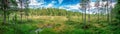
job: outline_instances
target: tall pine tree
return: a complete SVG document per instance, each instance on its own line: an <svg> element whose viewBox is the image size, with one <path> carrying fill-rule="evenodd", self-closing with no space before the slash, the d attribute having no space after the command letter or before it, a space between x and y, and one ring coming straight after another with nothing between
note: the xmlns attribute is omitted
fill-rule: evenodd
<svg viewBox="0 0 120 34"><path fill-rule="evenodd" d="M115 28L111 28L113 29L111 30L115 32L115 34L119 34L120 32L120 0L117 0L117 3L114 8L112 12L113 12L112 15L113 13L112 17L113 15L116 19L116 21L112 22L111 25Z"/></svg>

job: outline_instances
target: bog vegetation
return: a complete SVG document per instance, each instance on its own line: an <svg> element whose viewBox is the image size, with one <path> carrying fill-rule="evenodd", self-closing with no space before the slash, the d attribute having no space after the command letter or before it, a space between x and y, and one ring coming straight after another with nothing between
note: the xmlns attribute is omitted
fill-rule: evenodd
<svg viewBox="0 0 120 34"><path fill-rule="evenodd" d="M15 0L12 0L10 1L11 3L14 7L10 7L6 6L9 4L4 3L6 4L0 4L0 34L120 34L120 9L119 11L120 7L120 0L118 0L116 6L115 4L115 8L113 8L111 12L112 12L111 15L108 16L108 14L104 15L105 14L86 14L76 11L68 11L64 9L50 8L44 9L46 8L40 9L34 9L26 8L28 7L21 9L23 8L15 8L15 6L17 6L15 2ZM7 0L0 0L0 2L7 2ZM14 10L15 9L17 10ZM111 18L108 18L109 17Z"/></svg>

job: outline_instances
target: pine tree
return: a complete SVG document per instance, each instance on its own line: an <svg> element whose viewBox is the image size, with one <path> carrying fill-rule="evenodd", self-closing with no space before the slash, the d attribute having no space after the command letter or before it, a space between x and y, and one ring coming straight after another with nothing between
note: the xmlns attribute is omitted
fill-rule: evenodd
<svg viewBox="0 0 120 34"><path fill-rule="evenodd" d="M113 14L112 16L113 16L116 18L116 21L112 22L111 25L113 27L115 27L110 30L115 31L115 32L113 33L118 34L120 33L120 0L117 0L117 3L112 11L112 15ZM112 18L113 18L114 17L112 17Z"/></svg>
<svg viewBox="0 0 120 34"><path fill-rule="evenodd" d="M88 4L90 0L81 0L81 4L80 4L82 8L83 14L82 13L82 18L84 25L83 29L84 28L85 30L87 26L86 25L87 21L86 23L86 19L87 13L86 15L87 7L89 4Z"/></svg>
<svg viewBox="0 0 120 34"><path fill-rule="evenodd" d="M4 13L4 18L3 22L5 25L6 21L6 16L7 14L6 13L9 7L8 4L8 0L1 0L1 4L2 2L1 7L1 8Z"/></svg>
<svg viewBox="0 0 120 34"><path fill-rule="evenodd" d="M24 2L25 8L25 15L28 16L30 15L28 15L29 9L29 5L27 5L31 2L29 0L25 0L25 4ZM27 19L29 18L27 17L26 17Z"/></svg>
<svg viewBox="0 0 120 34"><path fill-rule="evenodd" d="M20 12L21 22L22 22L23 17L23 13L25 13L25 15L29 15L27 14L28 8L29 0L18 0L19 5L20 3L20 8L19 6L20 10L21 14ZM24 12L23 9L27 10Z"/></svg>
<svg viewBox="0 0 120 34"><path fill-rule="evenodd" d="M88 17L88 21L90 24L90 17L91 19L90 13L90 9L91 7L89 3L92 1L89 0L88 3L88 7L87 5L89 14Z"/></svg>
<svg viewBox="0 0 120 34"><path fill-rule="evenodd" d="M20 7L20 10L21 14L20 12L21 22L22 22L23 13L22 9L23 11L23 0L18 0L18 2L20 5L19 9Z"/></svg>
<svg viewBox="0 0 120 34"><path fill-rule="evenodd" d="M100 4L100 0L97 0L95 6L96 6L98 11L97 12L97 16L98 14L97 18L98 20L97 20L99 24L99 20L100 15L99 17L100 10L100 6L99 8Z"/></svg>

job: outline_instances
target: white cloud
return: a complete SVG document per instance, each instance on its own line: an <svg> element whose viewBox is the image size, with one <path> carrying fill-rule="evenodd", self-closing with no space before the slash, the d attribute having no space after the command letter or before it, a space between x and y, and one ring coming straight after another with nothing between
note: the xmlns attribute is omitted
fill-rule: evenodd
<svg viewBox="0 0 120 34"><path fill-rule="evenodd" d="M59 2L60 5L63 1L64 0L58 0Z"/></svg>
<svg viewBox="0 0 120 34"><path fill-rule="evenodd" d="M56 1L55 1L53 1L44 7L49 8L53 8L55 2L56 4Z"/></svg>
<svg viewBox="0 0 120 34"><path fill-rule="evenodd" d="M51 3L58 3L56 1L52 1Z"/></svg>
<svg viewBox="0 0 120 34"><path fill-rule="evenodd" d="M111 4L112 8L114 8L116 4L116 2L115 2Z"/></svg>
<svg viewBox="0 0 120 34"><path fill-rule="evenodd" d="M63 9L75 11L77 10L78 11L82 11L78 8L82 8L81 7L79 4L79 3L75 5L72 5L60 6L59 9ZM89 10L91 11L88 11L88 8L86 12L88 14L93 14L97 13L97 8L96 10L97 7L95 7L95 2L88 3L90 4L90 9ZM106 2L100 2L100 6L98 7L103 7L101 6L107 3ZM116 4L114 3L110 4L113 6ZM82 12L84 13L83 10Z"/></svg>
<svg viewBox="0 0 120 34"><path fill-rule="evenodd" d="M25 8L25 6L23 2L21 6L21 3L18 1L20 0L16 0L18 7L19 8ZM22 0L22 1L23 1L24 0Z"/></svg>
<svg viewBox="0 0 120 34"><path fill-rule="evenodd" d="M45 2L43 1L45 0L40 0L39 2L36 0L28 0L30 1L29 6L31 8L40 8L44 7Z"/></svg>
<svg viewBox="0 0 120 34"><path fill-rule="evenodd" d="M30 4L28 5L41 5L45 3L40 2L42 3L39 3L35 0L30 0Z"/></svg>
<svg viewBox="0 0 120 34"><path fill-rule="evenodd" d="M53 4L51 3L47 5L47 8L49 8L53 6Z"/></svg>
<svg viewBox="0 0 120 34"><path fill-rule="evenodd" d="M65 7L61 6L60 5L59 9L67 9Z"/></svg>
<svg viewBox="0 0 120 34"><path fill-rule="evenodd" d="M74 9L79 10L79 9L81 6L79 4L79 3L75 5L69 5L58 7L61 9L72 10Z"/></svg>
<svg viewBox="0 0 120 34"><path fill-rule="evenodd" d="M96 2L91 2L90 5L92 7L94 7L95 3Z"/></svg>
<svg viewBox="0 0 120 34"><path fill-rule="evenodd" d="M78 2L78 4L69 6L71 9L79 9L81 6L79 4Z"/></svg>
<svg viewBox="0 0 120 34"><path fill-rule="evenodd" d="M80 9L78 8L82 7L78 4L80 3L74 5L70 5L60 6L59 9L65 9L69 11L80 11Z"/></svg>
<svg viewBox="0 0 120 34"><path fill-rule="evenodd" d="M30 4L28 5L32 5L38 8L42 7L49 8L55 8L54 5L55 7L54 3L55 5L56 1L53 1L47 5L41 5L46 3L45 2L41 0L39 0L43 2L38 2L35 0L30 0ZM79 3L78 4L72 5L66 5L58 7L59 9L63 9L75 11L81 11L82 12L80 9L81 7ZM95 2L91 2L90 4L89 2L90 8L91 11L87 11L88 14L92 14L96 11L97 12L96 8L98 7L96 7L95 6ZM99 7L103 7L101 6L106 4L106 2L100 2L100 6ZM59 0L60 5L63 1L64 0ZM114 5L117 3L112 3L111 6L114 7Z"/></svg>

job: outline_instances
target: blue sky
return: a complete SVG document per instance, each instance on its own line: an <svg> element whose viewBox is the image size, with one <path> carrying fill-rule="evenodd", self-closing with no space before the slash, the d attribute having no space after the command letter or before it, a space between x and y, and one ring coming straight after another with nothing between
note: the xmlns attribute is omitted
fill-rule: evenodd
<svg viewBox="0 0 120 34"><path fill-rule="evenodd" d="M30 8L42 8L40 7L49 8L56 8L69 10L75 11L79 11L83 12L79 9L82 7L78 4L80 4L80 0L30 0L30 5L29 3ZM95 1L97 0L91 0L91 3L89 3L91 7L90 6L91 10L97 8L93 5L95 5ZM115 5L115 3L113 2L111 5ZM114 2L115 0L113 0ZM102 3L101 5L103 5ZM88 13L90 13L89 11ZM105 5L105 2L104 3ZM100 5L100 7L101 7L101 6Z"/></svg>
<svg viewBox="0 0 120 34"><path fill-rule="evenodd" d="M36 6L37 8L40 7L44 7L51 6L57 8L62 7L60 6L65 7L67 6L67 8L69 4L69 6L72 5L70 6L78 5L80 2L80 0L29 0L31 1L30 4L30 8L31 6L34 7ZM95 2L97 0L91 0L91 2Z"/></svg>
<svg viewBox="0 0 120 34"><path fill-rule="evenodd" d="M57 8L69 8L70 6L73 7L75 6L78 7L77 5L79 5L80 1L81 0L30 0L31 2L30 3L30 7L35 8L44 7L48 8L50 7L54 8L52 7ZM94 1L96 0L92 0L90 1Z"/></svg>
<svg viewBox="0 0 120 34"><path fill-rule="evenodd" d="M80 0L32 0L33 2L30 3L33 3L33 6L35 3L36 2L36 4L38 4L39 5L39 3L41 3L42 1L43 5L47 6L47 5L50 5L51 4L53 5L53 7L65 6L64 5L75 5L75 4L78 4L80 2ZM36 1L34 2L34 1Z"/></svg>

